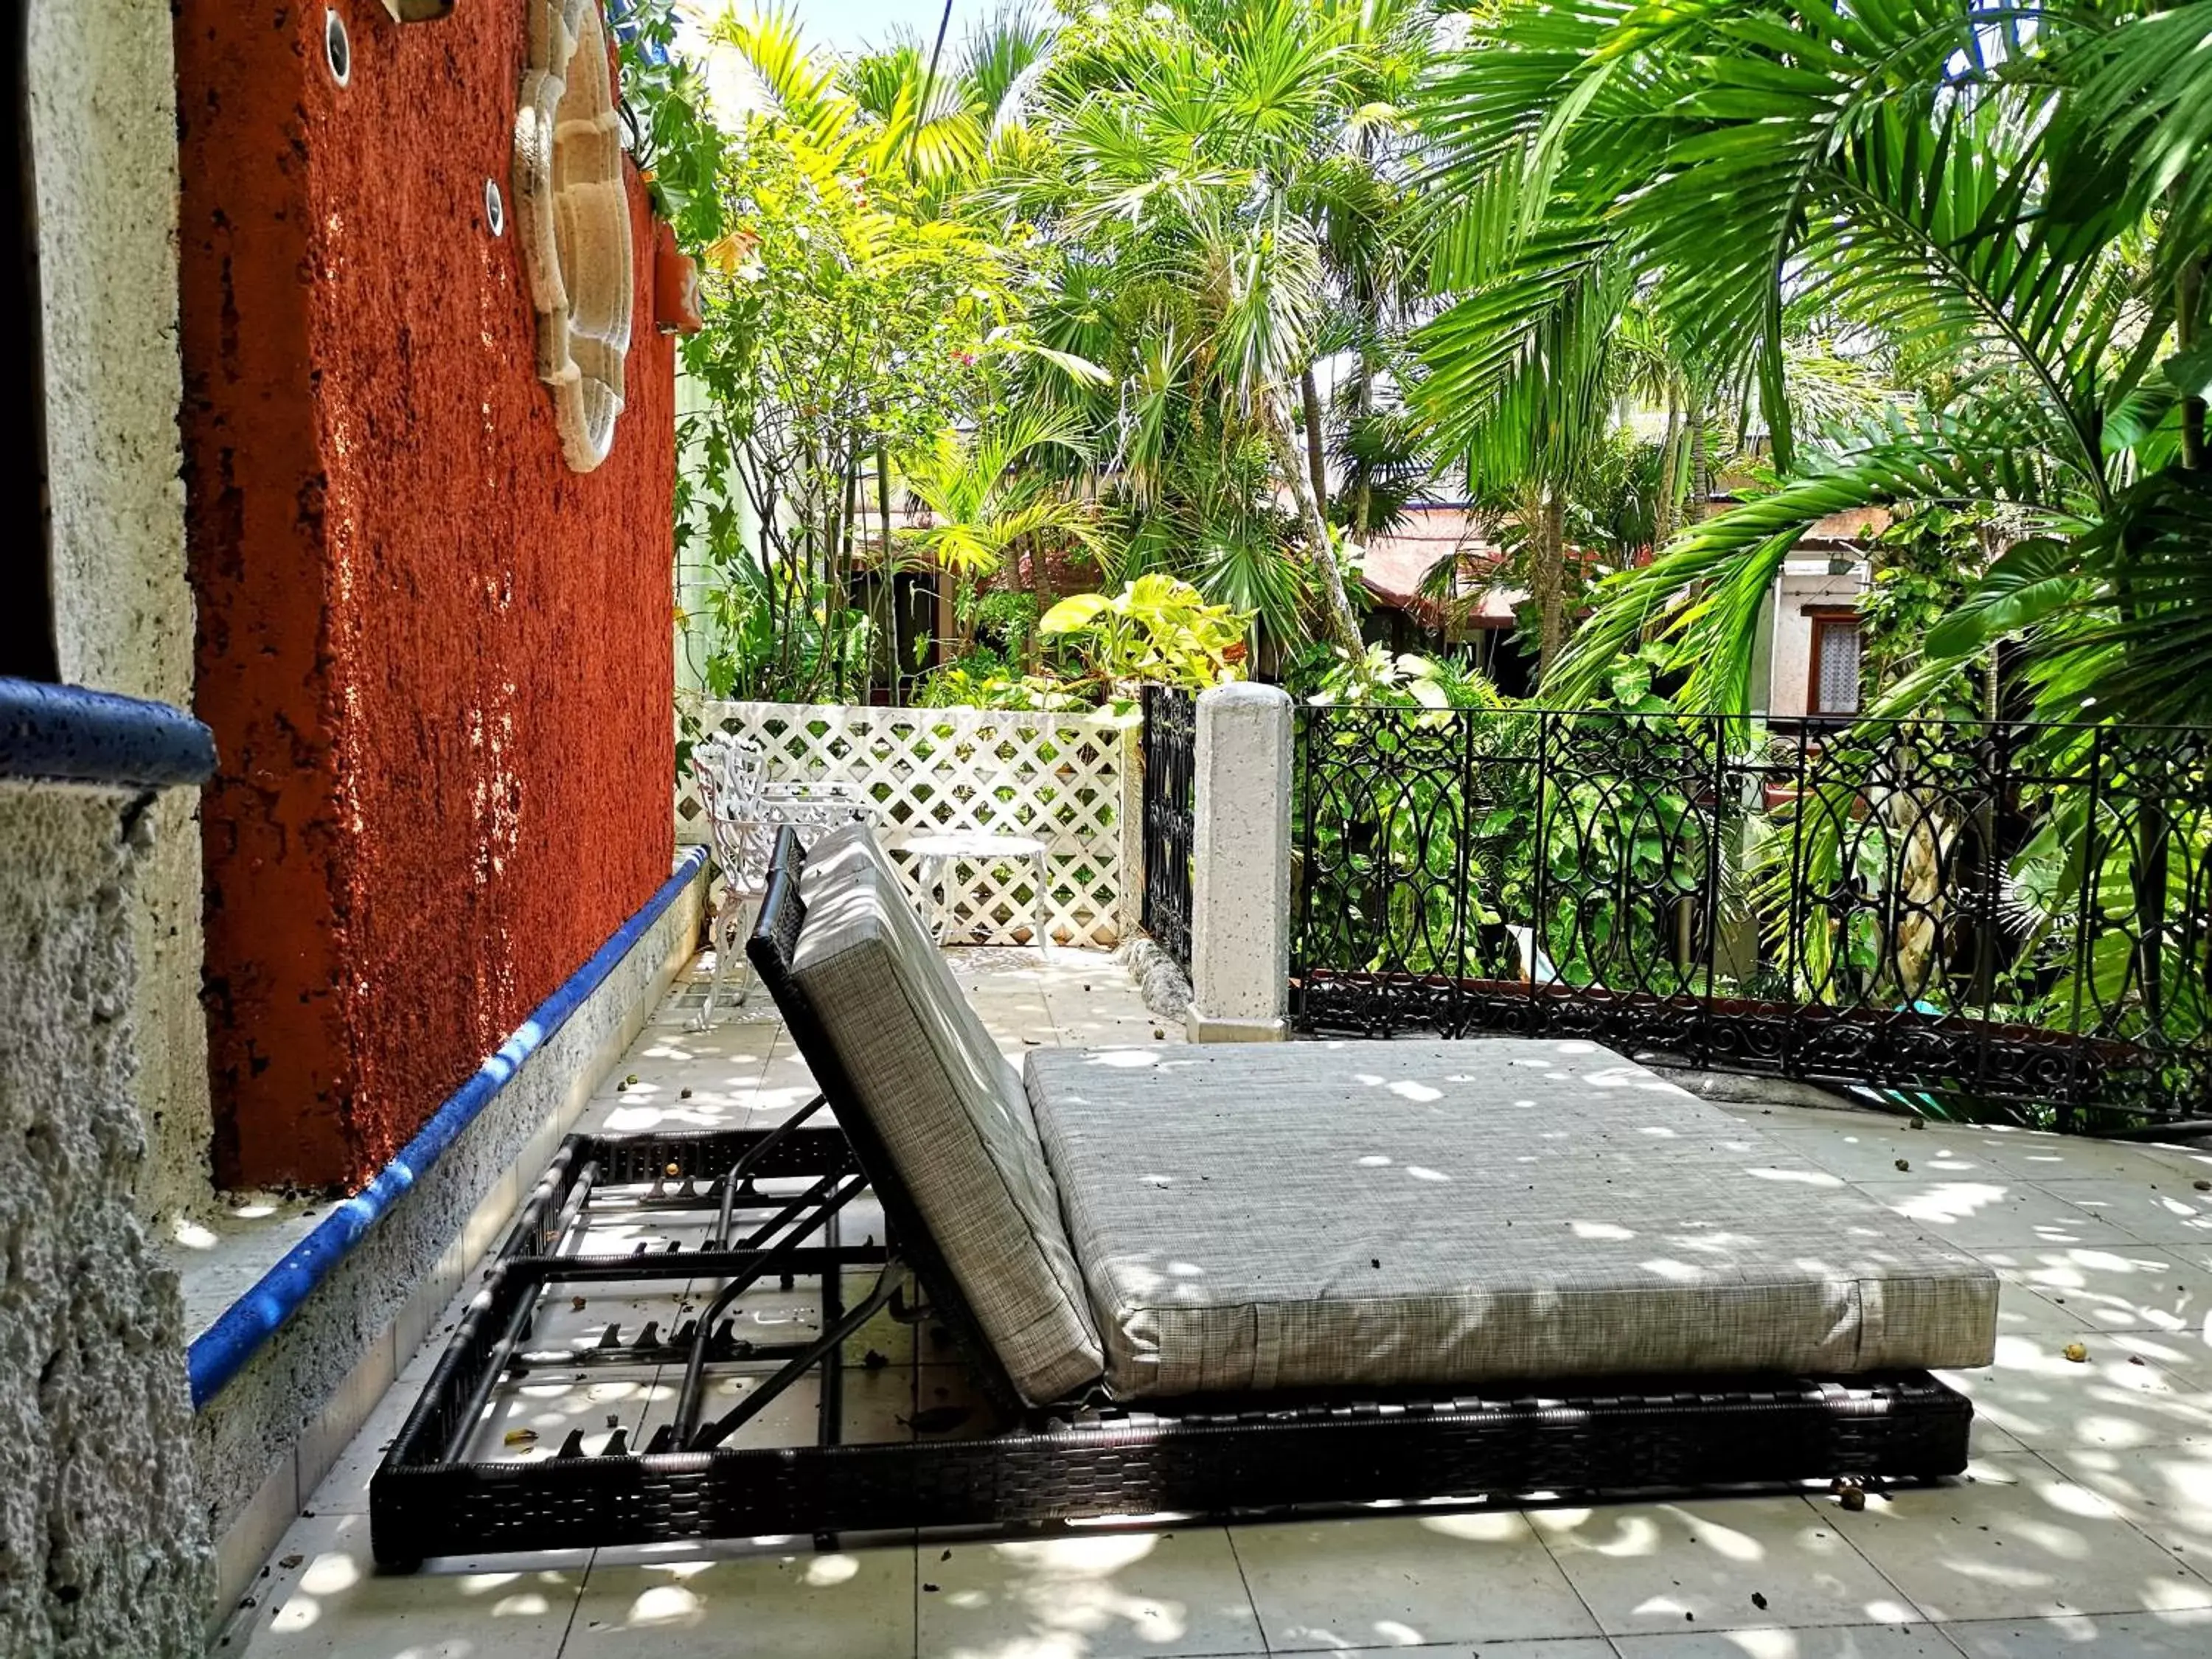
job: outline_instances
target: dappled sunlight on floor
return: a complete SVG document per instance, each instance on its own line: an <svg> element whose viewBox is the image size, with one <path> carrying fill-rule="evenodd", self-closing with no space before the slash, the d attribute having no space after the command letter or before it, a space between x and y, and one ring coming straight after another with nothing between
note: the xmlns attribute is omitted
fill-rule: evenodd
<svg viewBox="0 0 2212 1659"><path fill-rule="evenodd" d="M1634 1130L1643 1141L1726 1158L1759 1189L1807 1206L1863 1197L1989 1262L2002 1279L1994 1362L1945 1377L1976 1401L1975 1466L1966 1480L1871 1493L1856 1513L1826 1488L1582 1506L1527 1496L1470 1511L1390 1504L1356 1516L1215 1528L1163 1517L1013 1541L854 1540L822 1553L801 1538L439 1562L410 1577L379 1576L369 1558L368 1483L459 1316L458 1301L309 1502L213 1651L264 1659L1081 1659L1413 1652L1431 1659L2197 1659L2212 1653L2212 1152L2084 1142L1999 1128L1925 1127L1859 1113L1736 1105L1718 1135L1685 1137L1658 1091ZM702 958L594 1094L580 1127L623 1131L772 1127L808 1103L812 1084L764 992L694 1030L711 962ZM1202 1066L1176 1026L1146 1012L1119 965L1098 952L966 950L947 952L956 978L1010 1060L1040 1047L1094 1048L1101 1075ZM544 1458L574 1428L591 1443L647 1433L668 1413L672 1380L646 1367L535 1382L506 1400L472 1449L488 1462ZM929 1407L966 1422L973 1385L950 1363L905 1370L916 1333L886 1319L848 1346L885 1354L894 1369L847 1375L848 1437L899 1438ZM1558 1224L1577 1242L1634 1252L1658 1280L1695 1273L1748 1225L1738 1216L1687 1229L1596 1203ZM1340 1175L1443 1201L1500 1174L1443 1141L1429 1150L1354 1148ZM611 1321L633 1330L670 1310L611 1296L547 1311L532 1341L551 1351L592 1343ZM1407 1110L1444 1109L1467 1071L1425 1062L1363 1071L1359 1097ZM819 1315L811 1296L763 1287L733 1311L763 1335L806 1328ZM745 1428L749 1444L808 1437L819 1396L802 1384ZM1592 1083L1633 1101L1650 1079L1626 1066L1590 1073ZM657 1242L651 1224L605 1217L611 1249ZM1201 1271L1188 1249L1158 1261L1170 1277ZM882 1224L866 1199L847 1213L860 1235ZM1495 1109L1540 1115L1534 1085ZM1530 1055L1532 1081L1557 1068Z"/></svg>

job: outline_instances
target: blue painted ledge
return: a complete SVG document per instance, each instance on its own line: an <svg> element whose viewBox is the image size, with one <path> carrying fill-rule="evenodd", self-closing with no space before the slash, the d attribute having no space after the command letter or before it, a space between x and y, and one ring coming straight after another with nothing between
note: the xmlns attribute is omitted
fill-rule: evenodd
<svg viewBox="0 0 2212 1659"><path fill-rule="evenodd" d="M693 879L707 855L705 848L686 848L668 881L567 981L551 994L480 1069L445 1102L408 1145L356 1195L336 1206L320 1224L190 1346L188 1364L192 1403L199 1408L216 1395L401 1196L428 1172L461 1133L501 1091L531 1055L553 1036Z"/></svg>
<svg viewBox="0 0 2212 1659"><path fill-rule="evenodd" d="M71 686L0 678L0 778L142 789L198 785L211 776L216 762L213 738L206 726L170 705Z"/></svg>

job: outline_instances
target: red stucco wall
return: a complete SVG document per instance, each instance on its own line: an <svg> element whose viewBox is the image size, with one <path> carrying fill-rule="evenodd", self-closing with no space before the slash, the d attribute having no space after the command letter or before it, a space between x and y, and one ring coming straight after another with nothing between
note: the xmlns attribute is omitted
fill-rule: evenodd
<svg viewBox="0 0 2212 1659"><path fill-rule="evenodd" d="M520 265L508 167L524 46L521 0L465 3L441 22L398 27L374 0L339 0L352 35L351 84L339 88L325 66L322 3L178 0L189 551L200 610L198 710L216 731L222 767L204 799L209 1007L222 1181L347 1185L371 1172L665 878L670 864L672 350L651 325L651 226L641 186L634 187L639 307L614 454L589 476L567 469L533 362L535 329ZM491 178L507 198L507 234L489 234L483 186Z"/></svg>

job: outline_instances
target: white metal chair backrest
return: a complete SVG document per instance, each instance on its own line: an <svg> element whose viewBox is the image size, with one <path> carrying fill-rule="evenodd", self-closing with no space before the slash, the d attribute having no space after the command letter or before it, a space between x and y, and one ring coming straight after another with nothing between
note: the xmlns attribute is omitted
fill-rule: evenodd
<svg viewBox="0 0 2212 1659"><path fill-rule="evenodd" d="M777 781L771 777L768 755L757 742L720 734L699 744L692 753L693 773L723 887L708 928L715 955L714 975L696 1023L700 1030L711 1026L723 981L734 970L738 984L737 1000L743 1002L750 982L741 945L765 889L777 830L787 823L826 827L856 819L875 821L874 804L863 791L845 782Z"/></svg>
<svg viewBox="0 0 2212 1659"><path fill-rule="evenodd" d="M694 752L695 774L717 862L729 884L738 890L757 893L764 888L776 830L785 824L827 827L858 819L873 822L878 817L874 802L855 786L838 781L776 781L771 775L768 753L757 743L748 738L718 737L702 743Z"/></svg>
<svg viewBox="0 0 2212 1659"><path fill-rule="evenodd" d="M721 866L726 884L734 890L754 892L764 887L775 830L761 812L765 787L765 761L757 746L738 741L717 739L700 745L694 757L695 771L716 861Z"/></svg>
<svg viewBox="0 0 2212 1659"><path fill-rule="evenodd" d="M732 738L722 744L723 788L732 802L738 806L756 805L770 790L768 758L757 744L749 739Z"/></svg>

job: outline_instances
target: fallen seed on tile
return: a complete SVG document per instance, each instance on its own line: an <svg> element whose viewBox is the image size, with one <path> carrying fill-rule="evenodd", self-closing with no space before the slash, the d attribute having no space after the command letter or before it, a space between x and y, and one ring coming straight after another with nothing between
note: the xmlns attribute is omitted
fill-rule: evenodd
<svg viewBox="0 0 2212 1659"><path fill-rule="evenodd" d="M2085 1363L2088 1356L2086 1346L2079 1341L2067 1344L2062 1352L2063 1358L2073 1363Z"/></svg>

